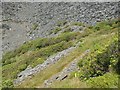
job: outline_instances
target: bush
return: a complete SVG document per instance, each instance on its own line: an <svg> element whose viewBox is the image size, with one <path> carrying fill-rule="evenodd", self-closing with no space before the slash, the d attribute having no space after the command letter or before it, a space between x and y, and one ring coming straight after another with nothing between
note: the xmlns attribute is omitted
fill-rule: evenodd
<svg viewBox="0 0 120 90"><path fill-rule="evenodd" d="M84 60L81 60L78 64L81 70L80 74L80 78L83 80L86 80L90 78L91 77L101 76L107 72L117 72L120 70L117 68L118 58L117 60L118 56L117 43L117 41L114 42L107 47L104 47L103 49L99 47L93 52L86 57L85 56Z"/></svg>

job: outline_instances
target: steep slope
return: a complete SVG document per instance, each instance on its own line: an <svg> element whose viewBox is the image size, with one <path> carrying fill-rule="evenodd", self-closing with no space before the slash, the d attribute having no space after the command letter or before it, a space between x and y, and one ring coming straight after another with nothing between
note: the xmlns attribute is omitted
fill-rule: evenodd
<svg viewBox="0 0 120 90"><path fill-rule="evenodd" d="M118 51L117 49L119 21L118 19L113 19L115 20L111 20L100 22L94 26L85 25L80 22L72 23L68 24L62 26L60 30L56 29L55 30L55 36L47 38L38 38L38 39L27 42L17 49L13 51L7 52L3 57L3 87L13 87L13 83L14 83L14 87L44 87L45 82L50 80L50 82L48 86L46 87L55 87L53 88L62 87L85 87L93 87L93 84L98 82L91 83L91 81L95 80L99 80L96 78L105 78L109 84L109 78L107 79L107 73L107 72L111 73L111 80L114 75L112 75L113 72L115 75L115 79L113 78L114 81L119 79L117 77L119 73L118 64L119 63L117 59L118 57ZM100 87L117 87L118 83L114 82L116 83L112 83L107 86L103 86L101 85ZM22 79L19 84L15 84L15 80L22 78L25 75L26 78ZM38 71L34 68L40 66L43 65L44 69ZM68 53L64 52L64 50L70 50L68 49L72 47L75 48ZM32 74L28 74L32 71L30 70L36 71L36 73ZM107 56L111 56L115 57L113 59L107 58ZM56 60L56 62L51 62L47 63L45 62L50 60L52 61ZM63 52L63 57L59 57L61 52ZM60 76L57 78L51 78L55 76L55 75ZM86 49L90 53L86 54L85 54ZM71 65L77 67L77 69L73 69L75 68ZM94 87L99 87L99 86L99 82L98 85ZM70 63L75 63L74 65ZM116 70L116 71L111 70L113 69ZM70 83L65 83L69 81ZM77 60L77 62L75 61L73 60ZM66 71L70 71L69 73ZM73 80L74 82L70 81ZM46 63L46 65L43 64ZM70 85L73 84L72 86ZM84 85L82 86L79 85Z"/></svg>

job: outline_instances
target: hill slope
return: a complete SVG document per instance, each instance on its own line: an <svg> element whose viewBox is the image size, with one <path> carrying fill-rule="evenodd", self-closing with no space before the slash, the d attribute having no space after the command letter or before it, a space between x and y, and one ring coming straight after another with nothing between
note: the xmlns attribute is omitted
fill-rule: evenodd
<svg viewBox="0 0 120 90"><path fill-rule="evenodd" d="M54 36L47 38L37 38L39 39L29 41L24 44L20 47L13 51L8 52L4 55L2 60L3 62L2 76L3 78L3 87L43 87L47 88L45 87L63 88L61 87L70 88L79 88L96 87L105 88L117 87L118 83L118 77L120 73L119 71L118 50L118 35L119 23L120 23L118 19L113 19L115 20L111 20L100 22L98 23L94 26L87 25L80 22L76 22L68 24L66 24L57 28L50 33L50 34L55 33L55 36ZM104 82L100 83L99 84L98 80L104 80Z"/></svg>

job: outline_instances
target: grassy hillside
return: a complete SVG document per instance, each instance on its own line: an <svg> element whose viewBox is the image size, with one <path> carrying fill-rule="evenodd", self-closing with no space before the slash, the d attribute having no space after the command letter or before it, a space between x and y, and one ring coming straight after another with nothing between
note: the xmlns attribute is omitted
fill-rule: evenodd
<svg viewBox="0 0 120 90"><path fill-rule="evenodd" d="M35 40L27 42L17 49L13 51L7 52L3 57L2 62L3 60L3 68L2 72L3 82L3 87L42 87L43 83L46 79L48 79L55 74L59 72L64 68L72 61L76 58L80 56L85 50L90 49L90 53L86 56L79 60L78 67L79 67L79 71L73 72L71 74L68 78L62 81L58 81L53 83L50 87L59 88L65 87L66 88L75 88L99 87L103 87L101 88L108 87L117 87L118 83L119 70L120 70L118 64L119 64L118 57L118 35L119 23L120 23L118 19L113 20L105 21L99 23L94 26L84 25L78 22L73 23L69 25L59 25L59 28L63 28L61 29L56 29L52 31L56 34L64 28L68 28L72 26L81 26L85 27L85 29L82 33L78 31L74 32L68 29L57 36L49 38L39 38ZM48 57L66 49L76 45L79 41L80 42L82 43L73 51L65 57L61 58L58 62L48 67L44 70L39 73L38 73L31 78L27 78L23 83L17 86L13 86L13 80L17 78L17 74L24 70L29 66L34 67L39 64L43 63ZM96 82L101 79L102 79L106 81L102 83L100 83Z"/></svg>

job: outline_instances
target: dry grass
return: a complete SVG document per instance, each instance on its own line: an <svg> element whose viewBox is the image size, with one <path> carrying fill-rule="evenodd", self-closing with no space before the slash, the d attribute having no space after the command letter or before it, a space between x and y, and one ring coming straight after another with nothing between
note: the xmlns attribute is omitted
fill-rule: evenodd
<svg viewBox="0 0 120 90"><path fill-rule="evenodd" d="M67 79L60 82L58 81L55 82L49 87L54 88L88 88L86 84L85 83L80 81L79 78L74 78L70 79Z"/></svg>

